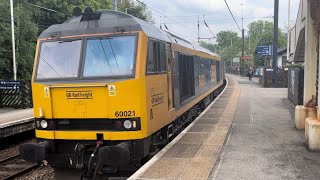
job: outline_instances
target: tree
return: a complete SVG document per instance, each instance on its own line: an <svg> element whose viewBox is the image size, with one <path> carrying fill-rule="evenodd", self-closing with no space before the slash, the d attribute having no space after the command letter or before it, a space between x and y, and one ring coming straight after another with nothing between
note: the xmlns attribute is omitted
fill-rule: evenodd
<svg viewBox="0 0 320 180"><path fill-rule="evenodd" d="M259 45L273 45L273 22L259 20L251 23L248 25L248 29L247 35L245 38L245 44L244 51L245 55L250 55L248 56L253 57L250 62L244 62L244 67L251 66L264 66L264 57L260 57L255 54L256 47ZM220 31L217 35L217 45L212 45L215 49L219 49L218 53L225 61L227 66L232 65L232 59L235 57L241 57L242 53L242 44L241 39L236 32L232 31ZM279 29L278 40L278 48L282 48L286 47L286 41L287 37L285 32L284 34L281 29ZM205 43L201 43L202 46L209 49L211 47ZM231 44L231 39L232 41L232 47Z"/></svg>
<svg viewBox="0 0 320 180"><path fill-rule="evenodd" d="M153 23L153 20L151 12L147 10L145 6L139 3L134 3L133 0L122 0L122 2L118 4L118 10L123 12L127 12L129 14L133 16L151 23Z"/></svg>
<svg viewBox="0 0 320 180"><path fill-rule="evenodd" d="M35 49L35 41L38 34L38 27L32 20L32 12L23 6L19 4L15 4L14 11L15 19L16 51L16 55L18 74L17 73L18 78L30 78L33 65L33 60ZM3 19L0 22L0 79L9 79L13 77L12 52L11 32L10 15L10 8L9 1L1 1L0 15Z"/></svg>
<svg viewBox="0 0 320 180"><path fill-rule="evenodd" d="M255 66L263 66L264 64L264 57L260 57L255 54L255 50L258 45L272 45L273 43L273 24L272 22L259 20L259 21L254 22L250 23L248 27L249 28L248 35L249 39L250 37L251 47L253 47L249 53L253 55L253 61ZM287 37L285 33L284 32L283 34L281 29L279 29L278 36L278 48L282 48L286 47L286 41ZM248 49L250 48L245 48Z"/></svg>
<svg viewBox="0 0 320 180"><path fill-rule="evenodd" d="M220 31L217 35L217 44L212 44L201 41L200 44L201 46L206 48L220 55L221 57L225 62L226 66L231 66L233 58L241 56L239 54L241 47L241 39L236 32L232 31Z"/></svg>
<svg viewBox="0 0 320 180"><path fill-rule="evenodd" d="M206 41L200 41L200 46L201 46L209 50L214 53L218 53L218 45L205 42Z"/></svg>
<svg viewBox="0 0 320 180"><path fill-rule="evenodd" d="M94 10L103 9L111 9L111 0L36 0L15 0L14 3L15 30L16 42L16 56L18 71L18 79L30 79L33 66L36 42L39 34L51 25L63 23L72 16L72 12L75 7L78 6L83 10L88 6L92 7ZM9 79L13 77L12 62L12 47L11 38L10 9L9 0L0 0L0 75L0 79ZM122 0L122 3L119 3L119 10L125 12L127 7L128 13L141 19L151 22L153 21L151 13L146 8L146 7L140 4L136 4L131 0ZM46 10L42 8L35 7L34 5L43 7L55 10L56 12Z"/></svg>
<svg viewBox="0 0 320 180"><path fill-rule="evenodd" d="M219 54L224 60L226 64L226 66L231 66L232 64L233 58L240 56L238 55L241 49L241 39L236 32L232 31L221 31L217 34L217 39L218 45L219 45L221 50L220 50Z"/></svg>

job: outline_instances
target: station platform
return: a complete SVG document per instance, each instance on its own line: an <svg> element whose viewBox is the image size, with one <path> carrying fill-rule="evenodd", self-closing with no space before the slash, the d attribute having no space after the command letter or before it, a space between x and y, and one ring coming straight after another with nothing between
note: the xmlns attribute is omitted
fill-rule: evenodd
<svg viewBox="0 0 320 180"><path fill-rule="evenodd" d="M34 120L33 109L23 109L19 110L5 109L1 109L0 112L0 138L8 137L9 136L26 131L34 129L34 125L33 120Z"/></svg>
<svg viewBox="0 0 320 180"><path fill-rule="evenodd" d="M320 175L320 153L312 152L308 151L304 143L304 133L295 129L293 123L294 106L287 99L287 88L262 88L257 81L250 81L246 78L230 75L228 75L228 85L223 93L189 126L171 142L128 179L319 179Z"/></svg>

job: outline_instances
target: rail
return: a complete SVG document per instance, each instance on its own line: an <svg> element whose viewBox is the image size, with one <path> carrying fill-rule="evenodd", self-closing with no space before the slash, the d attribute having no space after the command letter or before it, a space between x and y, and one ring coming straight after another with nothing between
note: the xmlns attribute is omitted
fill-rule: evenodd
<svg viewBox="0 0 320 180"><path fill-rule="evenodd" d="M0 161L0 179L8 180L10 179L14 179L14 178L22 175L29 172L33 169L37 167L38 167L38 163L33 163L27 162L21 159L19 154L17 154L7 158Z"/></svg>

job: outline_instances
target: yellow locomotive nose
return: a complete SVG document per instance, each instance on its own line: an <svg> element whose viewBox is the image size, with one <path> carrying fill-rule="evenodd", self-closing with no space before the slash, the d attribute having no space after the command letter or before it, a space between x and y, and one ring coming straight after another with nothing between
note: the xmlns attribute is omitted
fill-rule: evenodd
<svg viewBox="0 0 320 180"><path fill-rule="evenodd" d="M98 85L95 87L89 87L91 86L85 87L86 86L80 87L52 87L51 92L52 110L54 118L101 118L110 117L111 115L109 110L113 104L113 98L108 96L108 92L107 85Z"/></svg>
<svg viewBox="0 0 320 180"><path fill-rule="evenodd" d="M57 84L49 86L39 83L35 83L33 87L38 92L44 93L33 97L37 100L35 101L36 129L37 137L47 139L65 139L74 140L78 139L97 140L97 133L102 133L104 136L104 140L132 139L145 136L146 132L142 127L146 125L143 121L142 111L140 106L141 98L140 94L144 87L141 80L137 79L125 79L110 83L93 83ZM40 126L47 123L46 127ZM119 134L124 134L120 138Z"/></svg>

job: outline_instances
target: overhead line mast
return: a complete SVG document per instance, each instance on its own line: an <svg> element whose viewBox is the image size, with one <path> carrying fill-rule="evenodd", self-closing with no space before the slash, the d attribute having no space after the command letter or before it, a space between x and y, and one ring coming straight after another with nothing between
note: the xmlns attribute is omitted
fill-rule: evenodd
<svg viewBox="0 0 320 180"><path fill-rule="evenodd" d="M242 57L240 61L240 75L244 74L243 73L243 66L244 52L244 35L243 20L243 4L241 4L241 8L242 18Z"/></svg>
<svg viewBox="0 0 320 180"><path fill-rule="evenodd" d="M243 12L242 15L242 30L239 26L229 6L226 0L224 0L226 5L227 6L230 13L232 17L238 28L242 34L242 58L240 60L240 75L244 74L243 73L243 66L244 50L244 36L243 21ZM241 7L242 9L242 5L241 3Z"/></svg>
<svg viewBox="0 0 320 180"><path fill-rule="evenodd" d="M200 28L199 19L199 15L198 18L198 44L200 40Z"/></svg>

